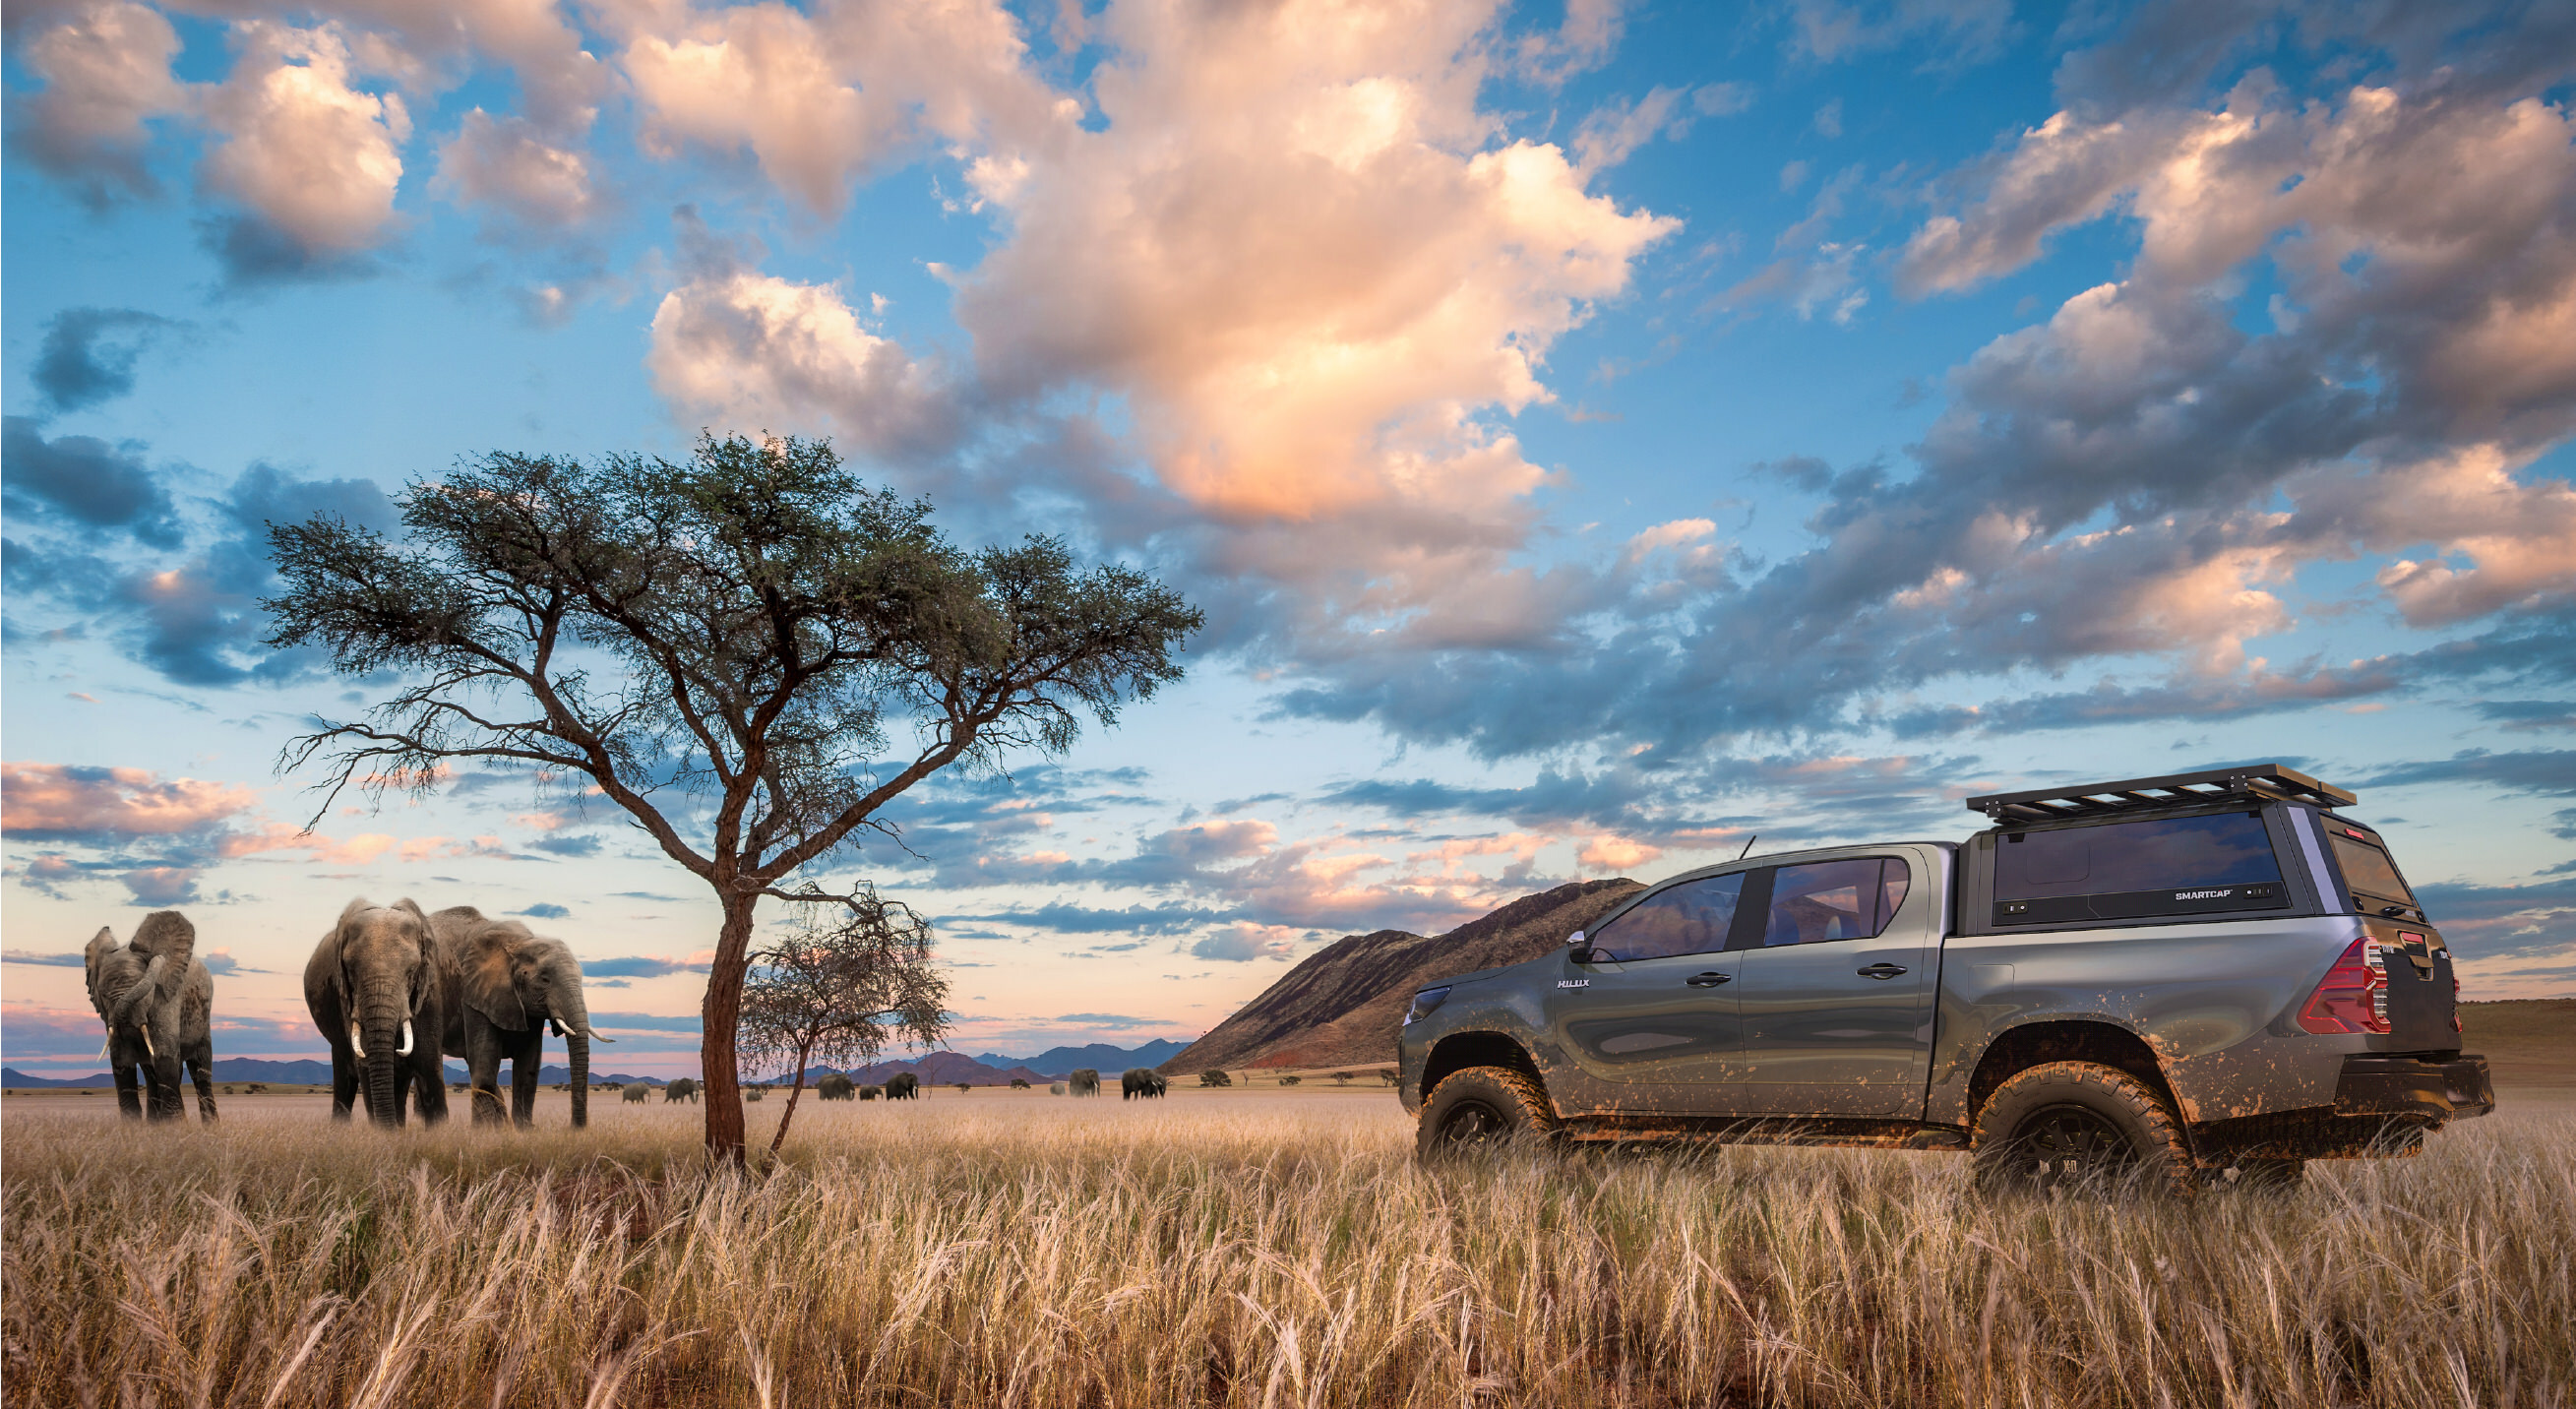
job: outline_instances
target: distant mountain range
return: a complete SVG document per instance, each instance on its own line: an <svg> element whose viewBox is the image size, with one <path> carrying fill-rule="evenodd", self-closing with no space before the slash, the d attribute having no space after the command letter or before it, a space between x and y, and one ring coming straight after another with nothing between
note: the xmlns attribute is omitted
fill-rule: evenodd
<svg viewBox="0 0 2576 1409"><path fill-rule="evenodd" d="M1345 937L1299 963L1267 990L1163 1065L1175 1073L1212 1069L1315 1067L1392 1061L1402 1016L1416 988L1441 977L1532 960L1556 947L1641 887L1625 878L1572 883L1519 899L1440 936L1426 937L1392 929Z"/></svg>
<svg viewBox="0 0 2576 1409"><path fill-rule="evenodd" d="M1082 1067L1108 1073L1118 1073L1134 1067L1156 1067L1187 1049L1188 1043L1156 1039L1129 1049L1106 1044L1056 1047L1029 1058L1018 1058L992 1053L978 1054L975 1060L991 1066L1023 1065L1060 1077Z"/></svg>

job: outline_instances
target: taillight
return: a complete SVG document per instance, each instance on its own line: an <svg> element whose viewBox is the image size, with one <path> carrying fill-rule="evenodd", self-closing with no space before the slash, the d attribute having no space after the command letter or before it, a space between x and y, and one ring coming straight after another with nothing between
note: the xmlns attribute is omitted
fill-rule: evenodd
<svg viewBox="0 0 2576 1409"><path fill-rule="evenodd" d="M2366 934L2351 943L2320 982L2298 1015L2299 1026L2306 1032L2318 1034L2366 1033L2385 1034L2391 1030L2386 1014L2386 971L2378 944Z"/></svg>
<svg viewBox="0 0 2576 1409"><path fill-rule="evenodd" d="M2458 1004L2460 989L2460 982L2455 973L2453 984L2453 1007L2451 1020L2455 1033L2464 1033L2458 1010Z"/></svg>

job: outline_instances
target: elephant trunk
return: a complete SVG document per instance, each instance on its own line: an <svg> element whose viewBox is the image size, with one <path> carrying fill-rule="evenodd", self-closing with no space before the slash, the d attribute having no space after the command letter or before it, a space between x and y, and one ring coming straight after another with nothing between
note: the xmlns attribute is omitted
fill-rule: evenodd
<svg viewBox="0 0 2576 1409"><path fill-rule="evenodd" d="M117 999L109 1015L110 1028L138 1021L136 1011L146 1006L157 991L168 968L167 956L156 956L151 959L142 976Z"/></svg>
<svg viewBox="0 0 2576 1409"><path fill-rule="evenodd" d="M570 1070L571 1122L577 1128L586 1126L587 1114L591 1033L586 1009L577 982L565 986L570 992L556 995L554 1005L564 1032Z"/></svg>
<svg viewBox="0 0 2576 1409"><path fill-rule="evenodd" d="M370 1119L378 1125L392 1127L404 1123L398 1066L402 1058L397 1055L404 1009L394 994L372 995L352 1033L353 1044L362 1036L363 1080Z"/></svg>

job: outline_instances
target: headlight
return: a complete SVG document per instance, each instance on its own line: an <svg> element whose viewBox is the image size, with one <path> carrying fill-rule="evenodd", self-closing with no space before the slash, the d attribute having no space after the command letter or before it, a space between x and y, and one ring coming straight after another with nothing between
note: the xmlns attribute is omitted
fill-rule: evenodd
<svg viewBox="0 0 2576 1409"><path fill-rule="evenodd" d="M1449 991L1447 985L1422 990L1417 993L1402 1023L1408 1026L1420 1019L1426 1017L1440 1005Z"/></svg>

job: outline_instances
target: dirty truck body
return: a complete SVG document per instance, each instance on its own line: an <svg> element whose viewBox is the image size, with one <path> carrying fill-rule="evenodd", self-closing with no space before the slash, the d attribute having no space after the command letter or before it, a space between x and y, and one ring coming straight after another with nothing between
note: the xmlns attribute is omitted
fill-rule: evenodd
<svg viewBox="0 0 2576 1409"><path fill-rule="evenodd" d="M2353 796L2273 765L1969 800L1996 824L1965 842L1896 842L1764 856L1688 872L1643 891L1557 951L1521 965L1455 976L1420 991L1400 1033L1403 1101L1426 1120L1424 1144L1475 1136L1528 1122L1574 1139L1704 1136L1958 1149L2049 1137L2036 1110L2059 1111L2058 1136L2084 1143L2043 1085L2095 1076L2140 1109L2122 1129L2202 1169L2412 1150L2424 1132L2493 1107L2484 1059L2462 1054L2451 957L2374 828L2348 815ZM1443 1081L1480 1067L1515 1074L1509 1094L1528 1109L1448 1112ZM1980 1121L2009 1105L2017 1130Z"/></svg>

